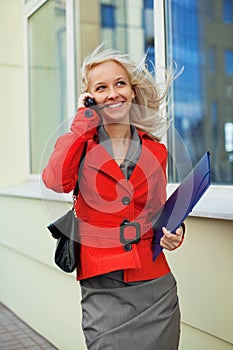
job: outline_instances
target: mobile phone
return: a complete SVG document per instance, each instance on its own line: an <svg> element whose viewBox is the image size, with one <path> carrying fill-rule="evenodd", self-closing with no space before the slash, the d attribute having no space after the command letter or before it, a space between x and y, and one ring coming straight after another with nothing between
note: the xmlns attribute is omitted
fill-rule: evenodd
<svg viewBox="0 0 233 350"><path fill-rule="evenodd" d="M90 97L88 97L86 98L84 103L85 107L91 107L95 105L96 105L96 103L94 99Z"/></svg>

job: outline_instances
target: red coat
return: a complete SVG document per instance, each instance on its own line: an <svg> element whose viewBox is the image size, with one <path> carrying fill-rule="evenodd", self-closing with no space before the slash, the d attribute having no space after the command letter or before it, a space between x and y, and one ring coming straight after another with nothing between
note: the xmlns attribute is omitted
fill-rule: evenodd
<svg viewBox="0 0 233 350"><path fill-rule="evenodd" d="M79 181L80 190L76 208L79 219L79 230L81 243L80 266L78 270L77 279L82 279L116 270L124 270L124 281L146 280L162 276L170 271L163 251L153 263L151 249L153 233L151 227L151 221L156 212L161 208L166 198L166 171L167 151L165 146L154 140L145 132L138 131L142 144L141 156L130 178L126 180L118 165L101 144L98 144L98 136L97 127L99 123L99 117L96 112L83 108L78 111L72 124L70 132L60 137L57 142L53 153L42 175L44 183L50 188L58 192L72 192L78 177L77 171L84 143L87 140L87 147L86 156L81 168L81 175ZM136 244L128 244L121 239L135 239L136 231L135 225L140 231L140 241ZM126 219L129 224L123 227Z"/></svg>

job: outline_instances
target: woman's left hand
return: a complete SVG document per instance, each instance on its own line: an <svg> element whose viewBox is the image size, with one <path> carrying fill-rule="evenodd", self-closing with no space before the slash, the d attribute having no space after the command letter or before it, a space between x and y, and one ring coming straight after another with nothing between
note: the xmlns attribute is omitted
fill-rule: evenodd
<svg viewBox="0 0 233 350"><path fill-rule="evenodd" d="M172 233L164 227L162 229L164 234L160 241L160 243L161 247L170 251L175 249L181 244L183 237L183 228L181 225L176 231L175 233Z"/></svg>

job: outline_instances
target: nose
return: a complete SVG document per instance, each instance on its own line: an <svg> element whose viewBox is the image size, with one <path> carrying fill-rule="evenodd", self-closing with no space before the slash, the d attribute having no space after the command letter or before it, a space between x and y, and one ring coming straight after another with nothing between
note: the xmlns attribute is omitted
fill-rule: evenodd
<svg viewBox="0 0 233 350"><path fill-rule="evenodd" d="M108 99L116 99L119 95L118 91L117 90L114 86L110 87L109 90Z"/></svg>

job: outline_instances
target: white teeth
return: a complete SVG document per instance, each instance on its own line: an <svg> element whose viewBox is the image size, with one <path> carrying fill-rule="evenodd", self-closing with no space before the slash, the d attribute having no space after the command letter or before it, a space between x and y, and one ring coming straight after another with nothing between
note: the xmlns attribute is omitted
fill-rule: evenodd
<svg viewBox="0 0 233 350"><path fill-rule="evenodd" d="M121 106L122 104L122 102L119 103L108 105L108 108L112 109L110 108L116 108Z"/></svg>

